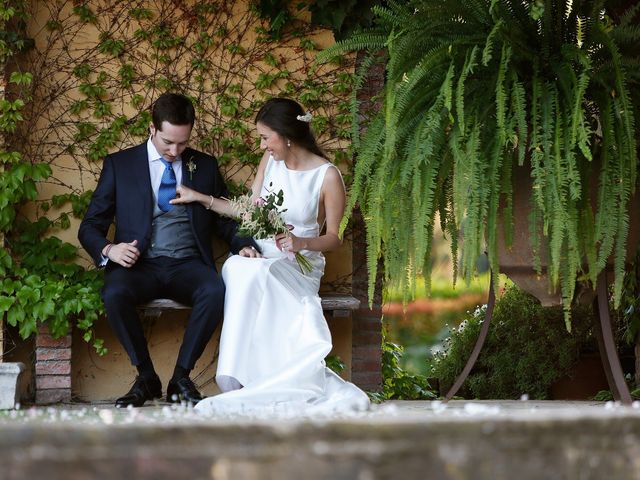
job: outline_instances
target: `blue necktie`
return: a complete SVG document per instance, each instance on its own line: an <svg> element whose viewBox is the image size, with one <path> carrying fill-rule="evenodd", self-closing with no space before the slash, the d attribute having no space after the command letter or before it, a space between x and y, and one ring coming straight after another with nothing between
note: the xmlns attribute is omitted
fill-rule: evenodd
<svg viewBox="0 0 640 480"><path fill-rule="evenodd" d="M172 167L171 163L161 157L161 160L165 166L158 192L158 207L164 212L168 211L174 206L169 203L170 200L175 198L176 194L176 177Z"/></svg>

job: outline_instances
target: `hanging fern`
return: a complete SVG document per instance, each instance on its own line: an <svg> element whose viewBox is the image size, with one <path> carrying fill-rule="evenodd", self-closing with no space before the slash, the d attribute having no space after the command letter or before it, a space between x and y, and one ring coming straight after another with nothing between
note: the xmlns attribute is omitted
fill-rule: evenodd
<svg viewBox="0 0 640 480"><path fill-rule="evenodd" d="M612 0L535 1L527 0L415 0L376 8L377 28L340 42L321 55L327 58L352 50L379 51L382 43L388 60L383 107L355 143L358 157L347 211L359 204L367 226L370 283L372 291L379 262L383 258L385 283L403 287L407 299L415 293L415 275L429 274L429 259L434 221L438 212L444 232L452 239L452 255L458 255L458 232L462 232L461 274L468 280L474 273L478 255L487 250L493 272L499 271L496 234L499 224L504 224L507 243L512 238L513 168L528 165L531 179L530 237L536 268L542 273L541 257L548 259L549 290L560 292L568 316L577 274L594 282L613 255L616 303L620 297L629 224L628 204L636 189L638 157L636 122L640 107L640 2L629 2L625 12L616 11L620 3Z"/></svg>

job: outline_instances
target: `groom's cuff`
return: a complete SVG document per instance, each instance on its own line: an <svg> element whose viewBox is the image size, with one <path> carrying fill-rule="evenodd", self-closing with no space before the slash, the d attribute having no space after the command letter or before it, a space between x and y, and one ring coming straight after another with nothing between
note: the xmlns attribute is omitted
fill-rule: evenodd
<svg viewBox="0 0 640 480"><path fill-rule="evenodd" d="M111 243L107 243L100 251L100 261L97 265L98 267L102 267L106 266L109 261L108 254L110 250L113 246L115 244ZM106 248L106 254L105 256L104 252Z"/></svg>
<svg viewBox="0 0 640 480"><path fill-rule="evenodd" d="M230 251L234 254L238 254L241 249L245 247L251 247L255 248L258 252L262 253L260 248L252 237L236 237L232 241L230 245Z"/></svg>

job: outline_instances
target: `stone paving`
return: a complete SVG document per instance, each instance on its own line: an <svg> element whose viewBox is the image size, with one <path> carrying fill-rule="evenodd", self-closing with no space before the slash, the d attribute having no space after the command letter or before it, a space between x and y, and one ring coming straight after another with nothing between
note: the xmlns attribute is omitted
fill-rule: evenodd
<svg viewBox="0 0 640 480"><path fill-rule="evenodd" d="M0 479L46 478L51 479L140 478L249 479L345 479L366 480L389 479L549 479L640 480L640 403L625 408L612 402L453 401L448 404L440 402L390 402L372 407L371 411L331 418L204 417L183 406L177 407L162 403L137 409L117 410L110 404L68 404L0 412Z"/></svg>

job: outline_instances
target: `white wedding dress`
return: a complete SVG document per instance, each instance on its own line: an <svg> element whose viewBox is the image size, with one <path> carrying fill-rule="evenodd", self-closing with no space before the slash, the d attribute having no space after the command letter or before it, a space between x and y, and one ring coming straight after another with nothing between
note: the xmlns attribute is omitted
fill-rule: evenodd
<svg viewBox="0 0 640 480"><path fill-rule="evenodd" d="M370 404L367 395L353 384L345 381L325 366L324 359L332 347L330 332L324 317L318 292L326 261L321 252L302 251L313 267L312 272L302 273L295 259L290 259L276 247L274 240L258 240L264 258L254 259L234 255L225 262L222 273L226 287L224 319L221 335L216 381L224 393L204 399L195 406L197 411L214 415L285 415L332 414L366 410ZM317 221L321 187L327 170L334 167L329 163L304 171L289 170L283 162L270 158L267 163L261 196L284 191L283 215L287 223L293 225L292 234L301 237L319 236L320 227Z"/></svg>

